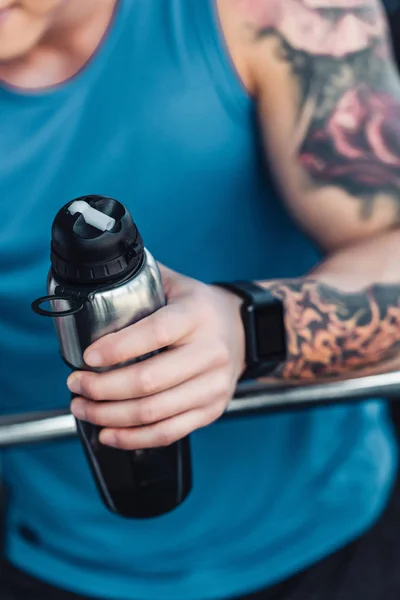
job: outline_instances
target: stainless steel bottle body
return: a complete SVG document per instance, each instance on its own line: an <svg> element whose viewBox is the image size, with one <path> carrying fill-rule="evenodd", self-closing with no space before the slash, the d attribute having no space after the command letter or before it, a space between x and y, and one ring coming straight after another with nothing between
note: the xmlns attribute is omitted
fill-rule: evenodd
<svg viewBox="0 0 400 600"><path fill-rule="evenodd" d="M103 501L110 510L125 517L142 518L158 516L175 508L185 499L191 488L191 471L189 438L180 440L168 447L140 450L121 450L101 445L98 438L101 428L77 419L77 428L89 463ZM91 369L84 363L83 354L87 347L100 338L129 326L154 312L166 304L160 273L156 262L150 253L145 249L143 263L138 271L121 282L91 290L78 287L71 287L50 271L48 281L48 295L54 297L51 301L53 314L62 311L71 311L70 315L53 317L63 359L72 369L100 371L106 369ZM143 360L145 356L131 362Z"/></svg>
<svg viewBox="0 0 400 600"><path fill-rule="evenodd" d="M61 317L53 317L59 342L61 354L65 361L74 369L88 369L83 360L83 353L93 342L108 334L122 329L153 313L160 308L165 305L165 297L160 274L156 262L150 253L146 250L143 264L139 272L122 282L114 285L86 292L77 288L72 289L68 287L58 279L53 270L50 270L48 281L48 295L53 296L64 296L65 299L52 300L52 307L54 312L71 309L72 303L68 298L69 294L78 301L84 299L82 309L72 315Z"/></svg>

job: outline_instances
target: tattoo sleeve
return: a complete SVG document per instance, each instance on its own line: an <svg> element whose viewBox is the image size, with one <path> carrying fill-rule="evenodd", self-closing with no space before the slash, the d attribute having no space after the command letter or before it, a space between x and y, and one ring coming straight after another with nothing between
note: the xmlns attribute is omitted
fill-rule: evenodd
<svg viewBox="0 0 400 600"><path fill-rule="evenodd" d="M257 27L253 26L255 43L259 43L271 35L280 40L279 59L288 62L300 88L295 137L295 146L300 164L316 186L332 185L343 189L359 202L362 217L369 218L377 194L386 193L400 201L400 88L392 61L384 12L377 0L242 0L253 16Z"/></svg>
<svg viewBox="0 0 400 600"><path fill-rule="evenodd" d="M360 218L371 219L376 200L384 194L393 200L400 216L400 84L393 62L385 13L379 0L237 0L249 26L252 47L263 44L275 53L273 59L284 66L294 85L295 121L289 148L290 158L294 155L306 176L306 183L312 190L341 189L360 207ZM296 381L337 377L372 366L395 357L400 346L400 285L373 284L358 293L348 294L310 278L270 283L272 293L284 301L289 354L287 360L275 375L285 380ZM344 271L349 268L345 258L343 265ZM320 201L327 197L321 192Z"/></svg>
<svg viewBox="0 0 400 600"><path fill-rule="evenodd" d="M270 291L284 302L286 315L286 328L288 340L288 359L275 375L285 380L299 381L325 377L332 378L392 358L400 343L400 285L373 285L363 292L351 294L346 294L317 281L309 279L283 282L271 284Z"/></svg>

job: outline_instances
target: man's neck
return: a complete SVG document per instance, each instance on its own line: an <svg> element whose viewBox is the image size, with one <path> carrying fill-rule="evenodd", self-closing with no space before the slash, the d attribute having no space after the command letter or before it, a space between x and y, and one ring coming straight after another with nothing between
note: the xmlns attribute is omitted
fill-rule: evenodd
<svg viewBox="0 0 400 600"><path fill-rule="evenodd" d="M85 64L95 52L99 45L110 24L116 4L119 0L85 0L85 2L73 0L66 11L60 14L38 44L27 54L20 58L0 64L0 80L10 85L26 89L35 89L55 86L73 77Z"/></svg>

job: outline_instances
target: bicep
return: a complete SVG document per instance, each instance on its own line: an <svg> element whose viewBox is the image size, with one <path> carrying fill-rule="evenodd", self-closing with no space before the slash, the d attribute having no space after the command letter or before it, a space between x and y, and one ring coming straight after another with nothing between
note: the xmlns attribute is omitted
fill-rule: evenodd
<svg viewBox="0 0 400 600"><path fill-rule="evenodd" d="M259 109L259 116L269 160L277 177L291 212L304 228L325 247L330 249L382 231L398 224L400 200L400 86L391 55L387 26L383 10L376 0L250 0L246 3L254 33L251 55L255 92Z"/></svg>

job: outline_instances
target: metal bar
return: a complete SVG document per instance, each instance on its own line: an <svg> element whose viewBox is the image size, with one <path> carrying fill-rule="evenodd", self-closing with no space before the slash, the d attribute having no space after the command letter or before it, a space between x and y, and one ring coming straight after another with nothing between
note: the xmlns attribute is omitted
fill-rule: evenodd
<svg viewBox="0 0 400 600"><path fill-rule="evenodd" d="M226 416L234 416L246 413L268 412L288 410L318 406L325 406L342 403L358 402L372 398L400 399L400 371L374 375L366 377L320 384L293 386L279 386L273 387L269 385L268 389L260 383L253 384L247 388L238 388L237 394L228 407Z"/></svg>
<svg viewBox="0 0 400 600"><path fill-rule="evenodd" d="M4 447L31 443L35 443L71 437L76 435L76 427L74 418L70 413L66 411L61 415L56 412L50 411L45 413L17 415L0 419L0 448Z"/></svg>
<svg viewBox="0 0 400 600"><path fill-rule="evenodd" d="M224 417L236 417L241 415L303 408L315 406L326 406L333 403L354 402L376 397L391 399L400 399L400 371L387 373L348 380L317 384L294 386L273 386L257 382L240 384L234 398L228 407ZM53 411L13 415L0 418L0 447L49 441L71 437L76 435L76 429L74 417L66 410Z"/></svg>

